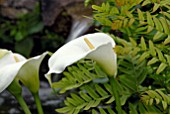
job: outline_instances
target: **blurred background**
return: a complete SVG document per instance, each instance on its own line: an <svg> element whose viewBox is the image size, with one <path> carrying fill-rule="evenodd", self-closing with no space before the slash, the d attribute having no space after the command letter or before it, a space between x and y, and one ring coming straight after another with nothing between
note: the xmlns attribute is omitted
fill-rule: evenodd
<svg viewBox="0 0 170 114"><path fill-rule="evenodd" d="M53 52L62 45L66 42L79 36L80 35L94 31L92 25L93 27L92 11L91 6L85 7L84 0L0 0L0 48L5 48L22 54L27 57L33 56L41 53L48 50Z"/></svg>
<svg viewBox="0 0 170 114"><path fill-rule="evenodd" d="M41 54L46 51L54 52L60 47L64 44L72 40L81 35L94 32L96 27L95 23L92 18L93 13L92 10L91 5L85 6L86 2L83 0L0 0L0 48L4 48L21 54L28 58L36 55ZM46 64L42 64L40 73L41 85L40 93L40 97L42 101L45 114L51 113L56 113L55 109L62 98L58 99L55 94L50 93L52 92L49 85L43 75L47 72L48 68ZM20 109L18 104L14 97L13 97L5 90L0 96L0 114L21 114L22 110ZM31 95L26 88L23 88L23 95L31 110L36 113L36 109L33 99ZM98 5L103 0L98 0L97 3Z"/></svg>

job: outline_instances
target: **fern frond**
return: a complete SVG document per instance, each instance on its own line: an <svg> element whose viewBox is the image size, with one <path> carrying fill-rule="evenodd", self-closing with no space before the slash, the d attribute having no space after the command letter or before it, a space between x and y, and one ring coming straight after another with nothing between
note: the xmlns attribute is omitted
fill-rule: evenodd
<svg viewBox="0 0 170 114"><path fill-rule="evenodd" d="M80 87L81 86L84 84L88 83L92 81L96 82L97 83L102 82L100 83L109 81L107 76L100 68L96 63L92 61L88 62L88 61L81 63L81 61L77 63L77 65L74 65L67 68L68 70L69 71L64 71L63 74L64 75L62 79L60 81L56 82L53 83L52 86L54 88L60 89L60 93L64 93L65 92L68 90L69 90Z"/></svg>
<svg viewBox="0 0 170 114"><path fill-rule="evenodd" d="M69 90L78 90L78 92L74 91L69 91L69 94L64 101L65 107L57 109L56 111L61 113L65 113L76 114L84 110L93 113L91 114L96 114L100 113L105 114L113 114L118 112L118 108L114 105L115 101L120 101L115 104L119 104L119 110L124 106L129 109L124 109L130 114L145 114L152 113L157 114L164 113L168 113L168 109L170 108L170 95L168 94L170 90L169 86L170 78L169 72L170 68L170 50L169 46L170 42L170 4L169 0L122 0L111 0L104 3L100 6L94 5L91 7L95 10L94 19L98 21L101 25L106 26L113 32L119 36L112 35L117 45L113 50L117 53L118 67L118 75L115 80L114 87L113 88L113 83L108 82L110 78L94 63L90 64L78 63L72 66L68 67L64 74L63 78L59 81L53 83L53 87L60 89L60 93L63 93ZM158 87L154 85L158 85L168 90L165 92L159 89L153 90L148 90L149 87L154 88ZM137 99L133 102L130 100L133 94L139 98L141 94L141 100ZM149 81L144 87L142 82L146 82ZM150 82L150 78L155 80ZM115 87L117 95L113 89ZM122 36L122 38L118 37Z"/></svg>
<svg viewBox="0 0 170 114"><path fill-rule="evenodd" d="M65 105L65 107L57 109L55 110L58 112L62 113L66 113L75 114L75 111L91 110L92 109L95 107L97 107L100 109L97 112L102 112L106 110L101 109L99 108L101 107L110 106L114 101L115 103L115 98L112 89L111 84L107 82L108 83L100 84L96 84L90 83L92 84L91 87L89 83L89 85L85 85L81 86L80 91L78 93L74 92L70 93L70 96L66 97L66 100L64 101ZM123 105L125 104L127 99L129 98L131 94L123 88L121 86L117 81L116 85L118 85L114 88L117 88L119 91L121 103L121 105ZM107 111L112 114L114 112L109 108L107 108ZM95 111L92 112L95 113Z"/></svg>
<svg viewBox="0 0 170 114"><path fill-rule="evenodd" d="M93 109L92 112L92 114L96 114L100 113L101 114L117 114L109 107L101 107L97 109Z"/></svg>
<svg viewBox="0 0 170 114"><path fill-rule="evenodd" d="M141 42L140 44L141 50L145 50L144 51L140 58L139 59L140 62L146 59L147 59L147 64L148 66L153 65L154 65L156 72L156 74L159 74L165 70L169 67L169 56L168 54L164 54L163 50L159 47L155 46L155 45L150 39L148 44L146 44L146 43L144 39L142 38L141 37ZM147 49L147 46L146 45L149 45Z"/></svg>
<svg viewBox="0 0 170 114"><path fill-rule="evenodd" d="M109 92L97 84L96 85L95 83L94 88L89 86L90 85L86 85L81 88L83 90L78 93L77 94L73 93L70 94L70 97L67 97L65 101L64 101L66 106L62 108L58 109L56 109L56 111L62 113L66 113L75 114L75 111L80 110L78 111L83 110L88 110L93 107L97 107L100 103L102 101L109 98L114 95L109 94L111 93ZM107 87L106 85L105 87ZM70 107L72 108L69 108Z"/></svg>
<svg viewBox="0 0 170 114"><path fill-rule="evenodd" d="M155 105L162 104L163 109L166 110L170 104L170 94L166 94L161 91L162 90L156 89L155 91L153 90L149 90L145 92L141 95L141 98L142 102L143 102L147 105L152 105L157 104Z"/></svg>
<svg viewBox="0 0 170 114"><path fill-rule="evenodd" d="M146 77L146 66L145 68L146 63L145 61L141 61L139 64L138 60L141 58L137 56L126 55L127 56L125 56L121 59L118 61L119 67L119 72L123 73L118 77L121 79L119 79L121 83L122 84L129 88L131 91L135 91L135 92L139 89L137 89L139 85L143 82Z"/></svg>
<svg viewBox="0 0 170 114"><path fill-rule="evenodd" d="M160 109L154 106L147 105L140 102L134 104L130 103L129 104L129 113L132 114L164 114L164 112L159 110Z"/></svg>

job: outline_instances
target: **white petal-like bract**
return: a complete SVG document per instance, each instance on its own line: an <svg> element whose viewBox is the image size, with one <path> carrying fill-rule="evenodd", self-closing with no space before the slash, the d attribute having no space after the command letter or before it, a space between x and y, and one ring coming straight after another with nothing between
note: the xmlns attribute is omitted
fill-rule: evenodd
<svg viewBox="0 0 170 114"><path fill-rule="evenodd" d="M95 34L90 34L82 36L71 41L66 44L57 50L50 58L48 64L50 69L48 73L45 75L48 80L50 80L50 75L51 73L55 73L59 74L59 73L63 72L66 67L80 60L81 59L86 58L95 60L106 72L109 75L115 75L117 70L116 55L116 54L113 49L115 47L115 43L113 39L108 35L103 33L93 33ZM85 38L89 41L94 48L92 50L89 46L85 40Z"/></svg>
<svg viewBox="0 0 170 114"><path fill-rule="evenodd" d="M0 55L2 55L0 59L0 92L1 92L7 88L12 82L17 75L19 79L23 84L26 84L31 88L36 88L36 91L39 86L39 80L36 79L39 79L37 75L38 75L39 67L41 62L47 53L48 52L46 52L41 55L28 59L27 59L23 56L19 54L15 53L13 53L10 51L5 50L6 52L4 55L4 49L0 49ZM28 84L26 83L30 83Z"/></svg>

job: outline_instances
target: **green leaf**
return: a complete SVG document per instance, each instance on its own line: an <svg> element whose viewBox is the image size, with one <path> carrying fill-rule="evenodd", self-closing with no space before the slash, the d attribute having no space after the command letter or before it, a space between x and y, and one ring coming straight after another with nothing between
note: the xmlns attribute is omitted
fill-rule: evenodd
<svg viewBox="0 0 170 114"><path fill-rule="evenodd" d="M107 77L107 74L104 72L102 70L96 63L94 66L96 72L99 78L100 77Z"/></svg>
<svg viewBox="0 0 170 114"><path fill-rule="evenodd" d="M137 45L136 41L132 38L129 38L131 43L135 48Z"/></svg>
<svg viewBox="0 0 170 114"><path fill-rule="evenodd" d="M165 45L169 44L170 42L170 35L167 35L169 36L165 39L164 44Z"/></svg>
<svg viewBox="0 0 170 114"><path fill-rule="evenodd" d="M159 61L156 57L153 57L152 59L148 61L147 65L151 65L154 64Z"/></svg>
<svg viewBox="0 0 170 114"><path fill-rule="evenodd" d="M163 37L165 34L161 32L158 31L155 35L154 34L153 40L156 41L162 38L163 38Z"/></svg>
<svg viewBox="0 0 170 114"><path fill-rule="evenodd" d="M162 98L157 92L152 90L149 90L145 92L150 96L150 97L155 98L155 97L161 100L162 100Z"/></svg>
<svg viewBox="0 0 170 114"><path fill-rule="evenodd" d="M160 4L154 3L154 6L152 12L153 14L160 6Z"/></svg>
<svg viewBox="0 0 170 114"><path fill-rule="evenodd" d="M85 101L77 95L73 93L71 93L71 97L76 101L74 102L78 102L80 104L84 103Z"/></svg>
<svg viewBox="0 0 170 114"><path fill-rule="evenodd" d="M150 26L149 25L146 33L150 33L154 28L155 27Z"/></svg>
<svg viewBox="0 0 170 114"><path fill-rule="evenodd" d="M94 99L100 98L98 94L93 90L95 89L93 89L88 85L86 86L85 87L85 88L89 95Z"/></svg>
<svg viewBox="0 0 170 114"><path fill-rule="evenodd" d="M145 27L138 26L140 27L136 28L135 32L137 33L141 33L147 30L148 26L143 26Z"/></svg>
<svg viewBox="0 0 170 114"><path fill-rule="evenodd" d="M169 66L170 66L170 56L169 55L165 55L166 58Z"/></svg>
<svg viewBox="0 0 170 114"><path fill-rule="evenodd" d="M130 103L129 104L129 110L130 108L129 114L138 114L137 109L136 111L136 106Z"/></svg>
<svg viewBox="0 0 170 114"><path fill-rule="evenodd" d="M73 114L78 114L80 111L80 109L75 109Z"/></svg>
<svg viewBox="0 0 170 114"><path fill-rule="evenodd" d="M15 45L15 51L27 57L29 57L32 51L34 44L33 39L31 38L27 38L19 42L16 42Z"/></svg>
<svg viewBox="0 0 170 114"><path fill-rule="evenodd" d="M164 6L168 4L169 4L169 0L160 0L160 4Z"/></svg>
<svg viewBox="0 0 170 114"><path fill-rule="evenodd" d="M113 96L105 103L108 104L109 104L113 102L114 100L115 102L115 97Z"/></svg>
<svg viewBox="0 0 170 114"><path fill-rule="evenodd" d="M92 109L92 114L98 114L98 112L96 110Z"/></svg>
<svg viewBox="0 0 170 114"><path fill-rule="evenodd" d="M87 102L92 100L92 98L85 93L81 91L80 94L81 97L86 101L87 101Z"/></svg>
<svg viewBox="0 0 170 114"><path fill-rule="evenodd" d="M141 62L150 56L150 53L149 52L145 52L140 56L139 60L139 64Z"/></svg>
<svg viewBox="0 0 170 114"><path fill-rule="evenodd" d="M163 13L166 17L170 19L170 14L167 12L163 12Z"/></svg>
<svg viewBox="0 0 170 114"><path fill-rule="evenodd" d="M133 18L131 18L128 24L128 26L132 26L132 25L135 21L135 19Z"/></svg>
<svg viewBox="0 0 170 114"><path fill-rule="evenodd" d="M88 110L92 107L95 102L94 100L93 100L89 102L84 109L84 110Z"/></svg>
<svg viewBox="0 0 170 114"><path fill-rule="evenodd" d="M123 111L121 105L120 96L119 98L120 95L118 91L119 91L117 87L118 81L113 77L111 77L110 80L111 87L114 95L115 97L116 107L116 111L117 109L118 114L123 114Z"/></svg>
<svg viewBox="0 0 170 114"><path fill-rule="evenodd" d="M144 21L145 20L143 14L143 12L139 9L137 9L138 15L140 21Z"/></svg>
<svg viewBox="0 0 170 114"><path fill-rule="evenodd" d="M132 91L136 91L136 85L132 79L128 79L131 78L131 77L128 78L124 76L120 76L119 79L120 77L120 82L123 84Z"/></svg>
<svg viewBox="0 0 170 114"><path fill-rule="evenodd" d="M63 75L67 77L67 79L73 80L73 82L75 78L72 76L73 75L68 72L64 71L63 74Z"/></svg>
<svg viewBox="0 0 170 114"><path fill-rule="evenodd" d="M96 5L92 5L92 7L95 11L96 10L100 12L103 12L103 8L100 7Z"/></svg>
<svg viewBox="0 0 170 114"><path fill-rule="evenodd" d="M141 37L141 46L142 50L146 51L147 48L146 45L144 37Z"/></svg>
<svg viewBox="0 0 170 114"><path fill-rule="evenodd" d="M144 114L148 112L146 110L142 103L138 102L140 103L138 105L140 114Z"/></svg>
<svg viewBox="0 0 170 114"><path fill-rule="evenodd" d="M137 47L136 46L132 52L132 56L136 56L138 53L139 52L141 51L141 48Z"/></svg>
<svg viewBox="0 0 170 114"><path fill-rule="evenodd" d="M117 7L112 7L110 11L110 15L117 14L119 14L119 11Z"/></svg>
<svg viewBox="0 0 170 114"><path fill-rule="evenodd" d="M76 109L81 109L85 107L88 103L86 101L85 103L81 104L76 107Z"/></svg>
<svg viewBox="0 0 170 114"><path fill-rule="evenodd" d="M122 106L126 104L125 103L127 102L127 99L132 95L129 94L125 95L127 94L123 94L121 98L120 97L121 103Z"/></svg>
<svg viewBox="0 0 170 114"><path fill-rule="evenodd" d="M110 84L106 83L105 82L104 86L109 93L112 94L113 94L113 92Z"/></svg>
<svg viewBox="0 0 170 114"><path fill-rule="evenodd" d="M80 103L76 101L72 98L68 97L65 99L71 104L75 106L78 106L79 104Z"/></svg>
<svg viewBox="0 0 170 114"><path fill-rule="evenodd" d="M169 25L167 23L168 20L164 19L166 18L160 17L160 19L159 19L163 27L164 31L166 34L170 34Z"/></svg>
<svg viewBox="0 0 170 114"><path fill-rule="evenodd" d="M167 66L167 64L163 63L161 63L158 68L156 72L156 74L160 74Z"/></svg>
<svg viewBox="0 0 170 114"><path fill-rule="evenodd" d="M150 39L149 42L149 46L150 52L152 56L156 56L156 53L154 45L152 41Z"/></svg>
<svg viewBox="0 0 170 114"><path fill-rule="evenodd" d="M99 108L100 114L107 114L104 110L103 108Z"/></svg>
<svg viewBox="0 0 170 114"><path fill-rule="evenodd" d="M162 101L163 109L166 110L168 106L167 103L168 102Z"/></svg>
<svg viewBox="0 0 170 114"><path fill-rule="evenodd" d="M160 103L160 99L156 98L155 97L156 104L159 104Z"/></svg>
<svg viewBox="0 0 170 114"><path fill-rule="evenodd" d="M85 7L86 7L94 0L85 0L84 3Z"/></svg>
<svg viewBox="0 0 170 114"><path fill-rule="evenodd" d="M15 39L16 41L20 41L25 38L24 37L24 36L22 32L20 31L18 31L15 35Z"/></svg>
<svg viewBox="0 0 170 114"><path fill-rule="evenodd" d="M164 101L167 101L167 97L166 96L160 89L156 89L156 93L157 92L160 94Z"/></svg>
<svg viewBox="0 0 170 114"><path fill-rule="evenodd" d="M117 114L109 107L108 106L107 110L109 113L110 114Z"/></svg>
<svg viewBox="0 0 170 114"><path fill-rule="evenodd" d="M62 108L61 108L54 110L60 113L66 113L71 110L72 110L73 107L64 107Z"/></svg>
<svg viewBox="0 0 170 114"><path fill-rule="evenodd" d="M149 105L152 105L153 103L153 99L150 99L149 101Z"/></svg>
<svg viewBox="0 0 170 114"><path fill-rule="evenodd" d="M153 27L154 26L154 22L153 22L151 14L148 12L146 12L147 16L147 21L149 25Z"/></svg>
<svg viewBox="0 0 170 114"><path fill-rule="evenodd" d="M29 35L30 34L33 34L41 31L44 27L43 22L39 22L36 24L28 30Z"/></svg>
<svg viewBox="0 0 170 114"><path fill-rule="evenodd" d="M165 63L166 61L166 59L164 57L162 52L157 48L156 49L158 56L159 60Z"/></svg>
<svg viewBox="0 0 170 114"><path fill-rule="evenodd" d="M163 28L161 22L159 21L160 20L155 17L153 17L153 20L155 24L157 30L161 32L163 31Z"/></svg>
<svg viewBox="0 0 170 114"><path fill-rule="evenodd" d="M93 103L92 107L96 107L100 104L101 100L97 100Z"/></svg>
<svg viewBox="0 0 170 114"><path fill-rule="evenodd" d="M95 86L96 90L102 97L107 96L108 96L108 93L101 87L97 84Z"/></svg>
<svg viewBox="0 0 170 114"><path fill-rule="evenodd" d="M160 114L163 112L161 111L155 107L153 106L145 105L145 107L147 110L147 112L151 113Z"/></svg>
<svg viewBox="0 0 170 114"><path fill-rule="evenodd" d="M151 3L151 1L149 0L145 0L142 4L142 6L144 6Z"/></svg>
<svg viewBox="0 0 170 114"><path fill-rule="evenodd" d="M129 21L126 17L123 22L123 27L128 27L128 23Z"/></svg>

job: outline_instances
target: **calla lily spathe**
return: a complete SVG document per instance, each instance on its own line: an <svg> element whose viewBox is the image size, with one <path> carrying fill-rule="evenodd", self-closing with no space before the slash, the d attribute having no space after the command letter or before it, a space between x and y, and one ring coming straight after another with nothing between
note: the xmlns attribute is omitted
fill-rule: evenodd
<svg viewBox="0 0 170 114"><path fill-rule="evenodd" d="M52 73L58 73L56 74L63 72L66 67L80 60L81 59L86 58L95 60L105 71L108 75L114 76L115 75L117 71L117 67L116 54L113 49L115 47L115 43L113 39L108 35L103 33L93 33L95 34L90 34L82 36L76 39L69 42L56 51L51 57L48 62L49 68L50 68L49 72L45 75L48 80L50 81L51 76L49 75ZM90 43L88 46L88 42Z"/></svg>
<svg viewBox="0 0 170 114"><path fill-rule="evenodd" d="M0 92L1 92L9 86L15 78L16 77L20 78L20 80L24 82L24 80L28 80L28 83L30 79L33 78L31 81L35 79L35 75L37 75L37 71L39 68L40 64L42 60L45 56L48 53L46 52L42 54L43 55L38 56L28 59L27 59L21 55L16 53L11 53L13 52L4 49L0 49ZM26 66L30 66L30 64L35 67L29 67L25 68ZM26 70L32 71L31 73ZM34 68L36 67L38 69L36 69ZM34 72L34 76L33 74L32 72ZM21 74L22 71L22 76ZM33 81L32 83L34 83ZM39 86L38 84L37 86ZM38 62L35 62L36 61Z"/></svg>

